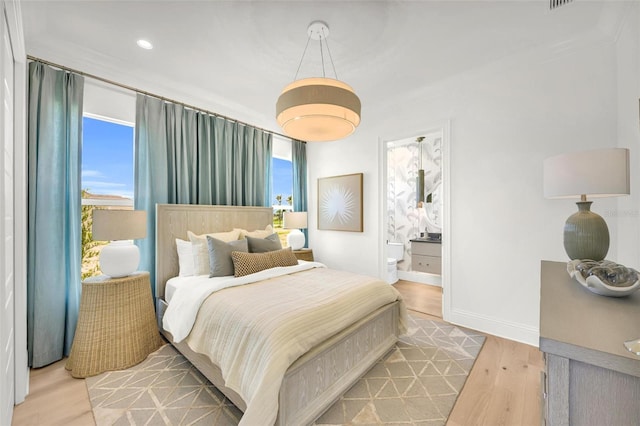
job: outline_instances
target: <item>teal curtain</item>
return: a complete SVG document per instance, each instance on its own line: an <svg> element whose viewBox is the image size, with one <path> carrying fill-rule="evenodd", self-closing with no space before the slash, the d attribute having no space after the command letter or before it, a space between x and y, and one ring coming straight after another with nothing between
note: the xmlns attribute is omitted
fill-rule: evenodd
<svg viewBox="0 0 640 426"><path fill-rule="evenodd" d="M29 66L28 143L28 259L27 282L27 326L29 365L33 367L45 366L60 359L69 354L76 326L81 288L81 159L83 95L84 77L72 73L57 70L38 62L31 62Z"/></svg>
<svg viewBox="0 0 640 426"><path fill-rule="evenodd" d="M293 205L294 211L304 212L308 211L308 201L307 196L308 192L307 183L307 170L306 147L306 143L292 139L292 156L293 178ZM301 231L304 233L307 247L310 247L307 228Z"/></svg>
<svg viewBox="0 0 640 426"><path fill-rule="evenodd" d="M155 283L155 204L193 204L255 206L271 206L271 175L272 135L268 132L221 117L198 111L138 93L136 106L134 208L148 211L147 238L137 241L141 255L140 269L150 271L152 283Z"/></svg>

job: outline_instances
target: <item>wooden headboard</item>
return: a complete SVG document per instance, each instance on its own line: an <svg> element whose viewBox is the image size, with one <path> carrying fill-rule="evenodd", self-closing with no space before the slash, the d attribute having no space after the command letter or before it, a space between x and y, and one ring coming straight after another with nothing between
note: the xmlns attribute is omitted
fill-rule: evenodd
<svg viewBox="0 0 640 426"><path fill-rule="evenodd" d="M187 231L191 231L197 234L229 231L235 228L240 228L250 231L264 228L273 223L273 209L269 207L215 206L205 205L157 204L156 210L156 297L164 298L165 285L167 280L178 275L179 267L175 239L188 240Z"/></svg>

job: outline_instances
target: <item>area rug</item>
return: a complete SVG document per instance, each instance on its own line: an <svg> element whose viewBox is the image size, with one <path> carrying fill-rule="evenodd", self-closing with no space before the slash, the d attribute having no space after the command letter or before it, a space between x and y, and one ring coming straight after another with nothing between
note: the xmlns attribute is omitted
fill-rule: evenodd
<svg viewBox="0 0 640 426"><path fill-rule="evenodd" d="M484 342L482 334L443 323L410 316L410 331L401 337L396 346L316 421L315 425L444 425ZM235 406L170 345L165 345L138 365L126 370L109 372L86 379L94 417L98 426L115 425L237 425L243 413Z"/></svg>

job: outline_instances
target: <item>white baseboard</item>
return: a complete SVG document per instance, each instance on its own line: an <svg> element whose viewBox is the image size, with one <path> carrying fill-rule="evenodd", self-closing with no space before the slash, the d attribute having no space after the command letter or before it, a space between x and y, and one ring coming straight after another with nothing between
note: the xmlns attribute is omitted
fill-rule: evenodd
<svg viewBox="0 0 640 426"><path fill-rule="evenodd" d="M539 347L539 328L529 326L522 324L509 322L463 310L454 309L451 313L449 321L450 323L468 328L485 333L530 345L535 347Z"/></svg>
<svg viewBox="0 0 640 426"><path fill-rule="evenodd" d="M398 278L404 280L410 281L441 287L442 285L442 279L441 275L436 275L427 273L412 271L404 271L398 270Z"/></svg>

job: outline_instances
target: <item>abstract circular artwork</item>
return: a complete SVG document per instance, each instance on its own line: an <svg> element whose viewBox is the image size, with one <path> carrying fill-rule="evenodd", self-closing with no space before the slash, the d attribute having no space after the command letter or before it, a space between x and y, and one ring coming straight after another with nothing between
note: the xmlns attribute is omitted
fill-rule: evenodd
<svg viewBox="0 0 640 426"><path fill-rule="evenodd" d="M362 232L362 174L355 174L324 178L318 179L318 229L350 231Z"/></svg>
<svg viewBox="0 0 640 426"><path fill-rule="evenodd" d="M330 223L333 222L338 222L341 224L346 224L352 219L355 213L355 197L352 191L340 185L331 185L322 195L320 203L320 208L323 219Z"/></svg>

